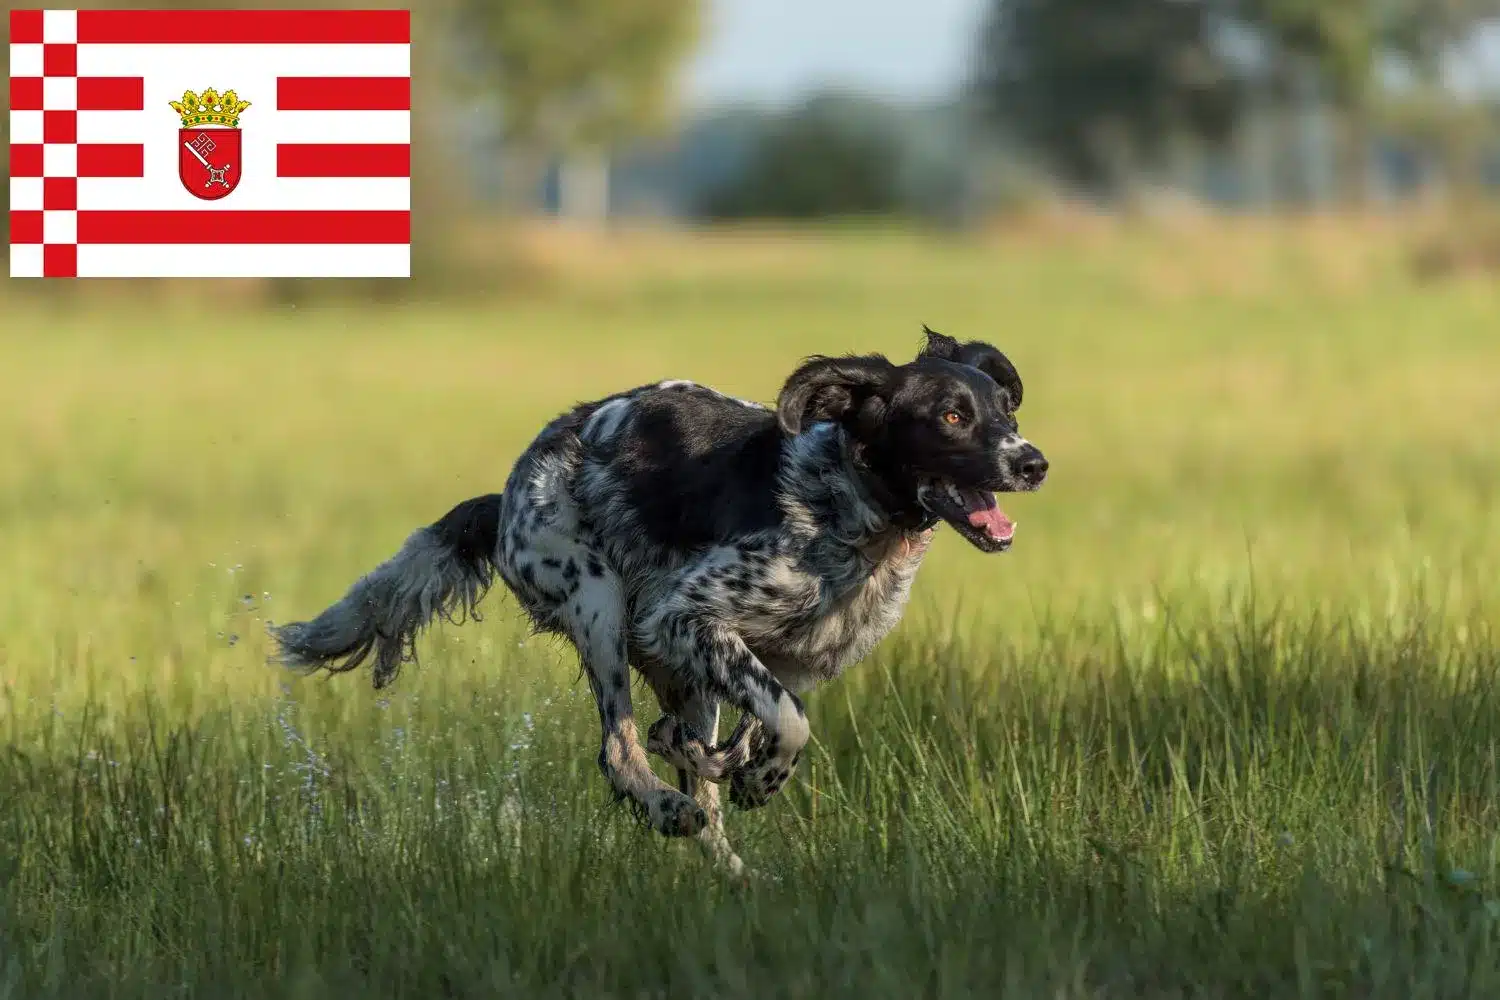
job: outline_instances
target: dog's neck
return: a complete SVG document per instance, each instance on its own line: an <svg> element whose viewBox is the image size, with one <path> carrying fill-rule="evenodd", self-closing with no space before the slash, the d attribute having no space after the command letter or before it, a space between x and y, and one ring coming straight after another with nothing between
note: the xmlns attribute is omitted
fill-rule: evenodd
<svg viewBox="0 0 1500 1000"><path fill-rule="evenodd" d="M921 534L930 524L907 524L890 515L887 491L859 459L857 447L844 429L833 423L819 423L786 440L780 478L780 500L793 533L807 539L826 538L861 554L899 549L904 538Z"/></svg>

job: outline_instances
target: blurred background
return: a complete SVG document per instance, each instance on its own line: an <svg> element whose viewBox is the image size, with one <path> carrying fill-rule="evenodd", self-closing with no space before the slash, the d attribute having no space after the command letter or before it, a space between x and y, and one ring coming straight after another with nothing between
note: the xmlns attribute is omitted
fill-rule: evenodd
<svg viewBox="0 0 1500 1000"><path fill-rule="evenodd" d="M417 278L431 286L454 281L463 265L481 268L495 285L526 274L525 235L502 222L547 220L577 229L704 226L732 221L875 217L962 232L1045 210L1148 214L1405 213L1461 204L1462 232L1426 233L1412 266L1435 270L1497 266L1500 238L1472 209L1500 184L1500 5L1492 0L825 0L574 0L553 3L435 0L415 8Z"/></svg>

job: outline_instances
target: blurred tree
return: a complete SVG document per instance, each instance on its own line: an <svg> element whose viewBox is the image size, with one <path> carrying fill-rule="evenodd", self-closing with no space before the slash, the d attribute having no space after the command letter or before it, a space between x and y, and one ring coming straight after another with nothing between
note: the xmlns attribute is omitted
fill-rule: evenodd
<svg viewBox="0 0 1500 1000"><path fill-rule="evenodd" d="M1380 41L1380 22L1375 0L1243 0L1238 10L1269 44L1273 75L1281 84L1279 96L1289 104L1313 95L1335 109L1340 130L1337 153L1340 192L1352 202L1364 202L1368 191L1367 175L1370 150L1370 114L1374 68Z"/></svg>
<svg viewBox="0 0 1500 1000"><path fill-rule="evenodd" d="M709 189L700 199L695 213L710 218L770 218L797 219L897 213L903 206L902 173L904 164L902 147L893 122L876 103L841 94L822 94L809 99L800 107L772 118L754 142L743 166Z"/></svg>
<svg viewBox="0 0 1500 1000"><path fill-rule="evenodd" d="M1374 0L1384 43L1408 59L1419 72L1435 76L1439 73L1444 56L1473 33L1474 29L1487 20L1500 17L1500 0Z"/></svg>
<svg viewBox="0 0 1500 1000"><path fill-rule="evenodd" d="M996 0L981 37L977 90L988 120L1030 145L1066 180L1094 193L1115 197L1126 194L1136 176L1160 168L1174 137L1186 135L1215 144L1230 136L1241 108L1241 88L1214 41L1218 5L1204 0Z"/></svg>
<svg viewBox="0 0 1500 1000"><path fill-rule="evenodd" d="M1495 124L1481 100L1465 101L1454 95L1445 78L1445 69L1484 23L1500 19L1500 0L1380 0L1382 41L1410 67L1413 86L1382 109L1385 124L1440 151L1443 172L1450 194L1465 202L1478 196L1484 184L1484 149L1495 135Z"/></svg>
<svg viewBox="0 0 1500 1000"><path fill-rule="evenodd" d="M1323 98L1333 107L1343 126L1339 148L1341 191L1348 200L1361 203L1366 197L1372 123L1376 116L1441 149L1451 185L1457 188L1477 179L1479 117L1458 99L1444 79L1445 64L1483 21L1500 15L1500 0L1242 0L1237 11L1270 43L1276 73L1284 80L1284 93L1299 90L1299 81L1314 80ZM1375 74L1383 56L1397 55L1411 68L1416 87L1395 98L1381 90Z"/></svg>
<svg viewBox="0 0 1500 1000"><path fill-rule="evenodd" d="M509 191L532 189L542 159L569 154L593 155L616 139L652 130L666 123L674 94L673 75L698 36L699 10L698 0L549 0L540 3L511 0L454 0L455 31L464 44L463 70L475 90L497 94L501 107L501 134L508 147Z"/></svg>

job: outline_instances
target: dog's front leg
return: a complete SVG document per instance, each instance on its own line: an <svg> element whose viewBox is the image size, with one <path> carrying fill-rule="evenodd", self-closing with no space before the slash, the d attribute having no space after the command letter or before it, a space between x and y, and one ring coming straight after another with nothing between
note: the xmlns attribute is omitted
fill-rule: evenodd
<svg viewBox="0 0 1500 1000"><path fill-rule="evenodd" d="M657 831L670 836L696 836L709 822L706 813L691 797L668 786L653 771L638 738L631 696L624 621L626 607L619 579L607 568L584 576L575 567L587 565L588 552L553 559L559 564L555 580L546 575L551 568L541 561L532 576L554 586L565 598L549 613L565 627L579 653L585 675L597 702L603 734L598 766L618 796L626 799Z"/></svg>

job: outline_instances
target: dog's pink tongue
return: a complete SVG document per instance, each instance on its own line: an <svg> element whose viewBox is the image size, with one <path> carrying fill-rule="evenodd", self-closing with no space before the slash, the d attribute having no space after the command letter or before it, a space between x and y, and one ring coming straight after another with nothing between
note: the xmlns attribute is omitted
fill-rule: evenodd
<svg viewBox="0 0 1500 1000"><path fill-rule="evenodd" d="M986 491L963 490L961 495L965 503L969 523L975 527L983 529L989 536L998 540L1008 540L1014 535L1014 524L999 508L993 494Z"/></svg>

